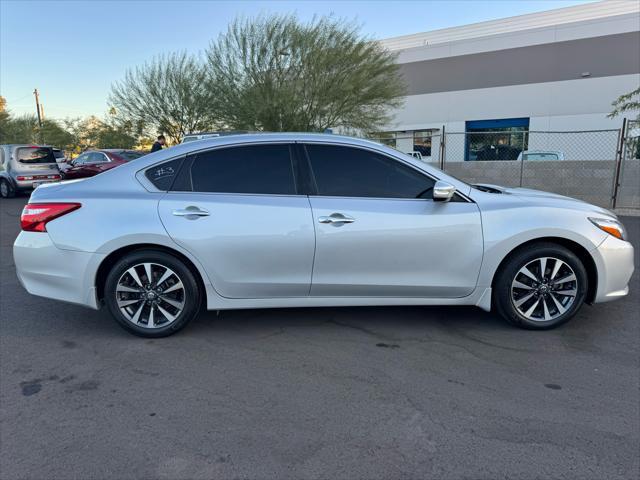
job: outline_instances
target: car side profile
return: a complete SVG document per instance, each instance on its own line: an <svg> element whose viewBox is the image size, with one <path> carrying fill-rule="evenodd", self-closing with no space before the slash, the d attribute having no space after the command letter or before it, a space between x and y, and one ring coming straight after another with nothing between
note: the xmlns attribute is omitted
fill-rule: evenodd
<svg viewBox="0 0 640 480"><path fill-rule="evenodd" d="M196 316L202 304L211 310L250 308L384 305L472 305L498 313L513 325L540 330L560 325L575 315L583 304L610 301L626 295L633 270L633 249L617 216L605 209L555 194L519 188L471 186L401 152L370 141L333 135L284 133L227 136L191 142L156 152L90 179L36 188L21 217L22 230L13 247L18 279L30 293L98 309L105 305L121 326L138 335L157 338L177 332Z"/></svg>
<svg viewBox="0 0 640 480"><path fill-rule="evenodd" d="M101 150L89 151L80 155L73 160L69 162L63 173L65 179L73 179L90 177L119 166L144 155L146 153L134 150L118 149L105 149Z"/></svg>

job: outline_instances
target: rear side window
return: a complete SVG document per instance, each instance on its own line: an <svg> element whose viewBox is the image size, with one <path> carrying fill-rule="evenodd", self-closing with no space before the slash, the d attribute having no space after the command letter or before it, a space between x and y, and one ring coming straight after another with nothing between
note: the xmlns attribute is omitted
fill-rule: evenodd
<svg viewBox="0 0 640 480"><path fill-rule="evenodd" d="M218 149L197 154L191 168L191 183L193 191L200 192L266 194L296 194L293 161L289 144L274 144L272 145L253 145Z"/></svg>
<svg viewBox="0 0 640 480"><path fill-rule="evenodd" d="M171 187L179 171L184 159L180 158L156 165L146 170L145 175L150 182L158 189L164 191L168 191Z"/></svg>
<svg viewBox="0 0 640 480"><path fill-rule="evenodd" d="M25 164L41 164L56 163L55 157L51 148L45 147L23 147L16 150L16 157L19 162Z"/></svg>
<svg viewBox="0 0 640 480"><path fill-rule="evenodd" d="M306 147L319 195L326 196L392 198L431 198L434 181L429 177L386 156L362 149L343 146L309 144Z"/></svg>

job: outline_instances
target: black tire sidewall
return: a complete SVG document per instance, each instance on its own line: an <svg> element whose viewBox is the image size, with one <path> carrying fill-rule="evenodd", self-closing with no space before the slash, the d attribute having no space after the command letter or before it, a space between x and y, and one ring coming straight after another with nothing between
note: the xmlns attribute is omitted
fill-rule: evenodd
<svg viewBox="0 0 640 480"><path fill-rule="evenodd" d="M0 196L3 198L10 198L14 197L15 193L15 191L12 185L7 179L3 178L1 180L0 178L0 183L6 185L7 192L6 196L2 194L2 190L0 188Z"/></svg>
<svg viewBox="0 0 640 480"><path fill-rule="evenodd" d="M498 311L509 323L523 328L541 330L553 328L565 323L573 317L584 303L588 289L588 278L586 270L580 259L568 249L560 245L546 243L532 245L515 253L506 263L498 274L494 289L494 300ZM521 315L513 304L511 297L511 284L517 273L524 265L539 257L555 257L567 263L573 270L577 279L577 295L571 307L562 315L555 319L547 321L532 321Z"/></svg>
<svg viewBox="0 0 640 480"><path fill-rule="evenodd" d="M201 293L193 272L178 258L163 251L149 250L139 250L126 255L113 266L106 278L104 293L105 303L112 316L121 326L130 332L145 338L157 338L172 335L183 328L198 314L201 303ZM168 267L178 274L185 287L185 307L177 319L168 326L156 329L150 329L132 324L120 311L116 299L116 291L117 283L122 274L132 266L146 262L157 263Z"/></svg>

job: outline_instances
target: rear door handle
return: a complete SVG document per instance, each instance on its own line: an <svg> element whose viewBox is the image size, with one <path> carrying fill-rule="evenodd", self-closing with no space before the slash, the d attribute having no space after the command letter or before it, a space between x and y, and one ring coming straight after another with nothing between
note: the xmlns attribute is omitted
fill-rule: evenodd
<svg viewBox="0 0 640 480"><path fill-rule="evenodd" d="M351 223L355 222L355 218L351 217L351 216L340 213L333 213L328 216L320 216L317 221L322 224L328 224L341 225L347 223Z"/></svg>
<svg viewBox="0 0 640 480"><path fill-rule="evenodd" d="M195 206L189 206L184 209L173 210L172 214L175 216L185 217L194 219L198 217L204 216L208 216L210 215L209 211L200 208Z"/></svg>

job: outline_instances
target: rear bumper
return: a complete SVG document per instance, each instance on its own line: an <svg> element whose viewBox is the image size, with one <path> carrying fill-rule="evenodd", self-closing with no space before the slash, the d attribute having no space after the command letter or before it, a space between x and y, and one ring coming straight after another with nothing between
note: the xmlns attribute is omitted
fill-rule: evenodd
<svg viewBox="0 0 640 480"><path fill-rule="evenodd" d="M611 301L627 295L629 290L628 285L630 279L634 271L634 248L629 242L623 241L610 236L592 253L595 261L598 272L598 286L594 303L598 303Z"/></svg>
<svg viewBox="0 0 640 480"><path fill-rule="evenodd" d="M13 252L17 275L20 282L29 293L35 295L82 305L92 308L97 309L98 305L94 283L95 275L98 267L105 255L101 254L61 249L55 246L47 233L31 232L22 231L14 243Z"/></svg>

